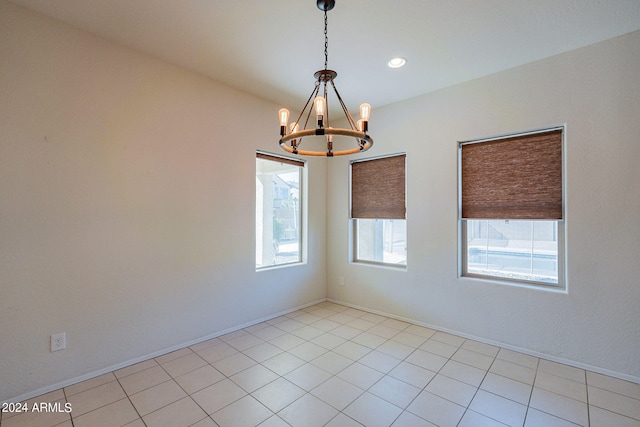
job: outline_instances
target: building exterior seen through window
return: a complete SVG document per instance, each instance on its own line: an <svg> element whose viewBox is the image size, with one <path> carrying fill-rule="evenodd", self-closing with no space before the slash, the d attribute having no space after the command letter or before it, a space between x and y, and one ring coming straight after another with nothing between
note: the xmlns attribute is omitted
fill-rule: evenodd
<svg viewBox="0 0 640 427"><path fill-rule="evenodd" d="M301 190L303 166L277 161L277 158L271 159L256 157L256 269L261 268L302 262L302 257Z"/></svg>

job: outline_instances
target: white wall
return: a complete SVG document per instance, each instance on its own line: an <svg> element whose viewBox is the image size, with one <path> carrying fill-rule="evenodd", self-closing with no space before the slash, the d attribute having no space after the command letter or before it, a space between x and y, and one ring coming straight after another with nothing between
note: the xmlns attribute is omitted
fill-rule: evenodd
<svg viewBox="0 0 640 427"><path fill-rule="evenodd" d="M618 38L372 111L370 127L376 145L361 157L407 151L408 268L405 272L349 263L348 243L348 159L333 159L328 166L328 298L444 328L460 333L640 381L640 286L638 260L640 239L640 31ZM555 125L566 124L566 202L568 294L562 294L457 278L457 141ZM340 276L345 277L345 286L338 286Z"/></svg>
<svg viewBox="0 0 640 427"><path fill-rule="evenodd" d="M324 160L310 161L309 242L310 262L304 266L256 273L254 245L255 149L278 151L276 114L278 106L34 14L0 0L0 401L24 395L318 300L326 297L325 229L326 169ZM49 334L66 331L69 348L55 353L49 353Z"/></svg>

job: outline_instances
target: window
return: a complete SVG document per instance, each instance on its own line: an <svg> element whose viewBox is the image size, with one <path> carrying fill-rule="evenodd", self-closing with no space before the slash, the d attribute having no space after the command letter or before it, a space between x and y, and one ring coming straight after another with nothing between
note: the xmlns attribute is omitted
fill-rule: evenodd
<svg viewBox="0 0 640 427"><path fill-rule="evenodd" d="M405 267L407 262L405 186L405 172L406 154L351 162L351 213L353 233L353 260L357 262L364 262Z"/></svg>
<svg viewBox="0 0 640 427"><path fill-rule="evenodd" d="M459 143L461 254L461 275L473 277L488 277L494 279L564 287L563 247L564 243L563 194L562 159L563 127L491 139Z"/></svg>
<svg viewBox="0 0 640 427"><path fill-rule="evenodd" d="M304 162L298 160L257 152L256 157L256 269L302 262L302 220L301 205Z"/></svg>

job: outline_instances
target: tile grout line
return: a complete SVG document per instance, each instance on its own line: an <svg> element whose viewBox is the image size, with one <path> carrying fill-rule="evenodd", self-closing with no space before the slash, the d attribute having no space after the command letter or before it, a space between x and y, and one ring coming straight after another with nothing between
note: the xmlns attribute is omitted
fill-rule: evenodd
<svg viewBox="0 0 640 427"><path fill-rule="evenodd" d="M75 425L74 418L72 413L73 412L69 413L69 419L71 423L72 427L76 426ZM69 402L66 390L63 388L62 390L65 401L65 402Z"/></svg>
<svg viewBox="0 0 640 427"><path fill-rule="evenodd" d="M535 373L531 387L531 392L530 390L529 398L527 402L527 406L525 414L524 424L526 424L527 418L529 415L530 406L532 397L535 387L535 385L538 373L538 370L540 366L540 359L538 358L536 365Z"/></svg>
<svg viewBox="0 0 640 427"><path fill-rule="evenodd" d="M587 426L591 426L591 419L590 421L591 411L589 401L589 385L587 379L587 372L585 369L584 373L585 385L586 400L587 408Z"/></svg>

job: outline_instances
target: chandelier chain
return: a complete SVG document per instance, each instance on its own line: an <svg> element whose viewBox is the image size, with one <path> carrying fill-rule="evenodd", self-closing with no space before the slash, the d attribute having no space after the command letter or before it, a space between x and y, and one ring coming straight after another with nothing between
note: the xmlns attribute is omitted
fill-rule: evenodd
<svg viewBox="0 0 640 427"><path fill-rule="evenodd" d="M327 11L325 8L324 13L324 32L325 40L324 51L325 59L324 70L328 69L328 36L327 25L328 21L327 16Z"/></svg>

